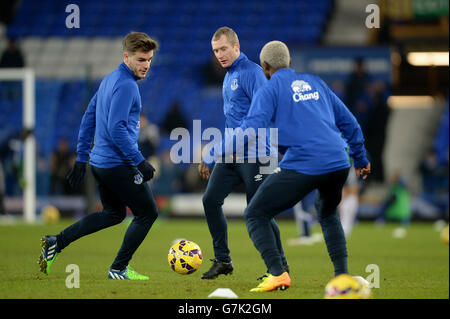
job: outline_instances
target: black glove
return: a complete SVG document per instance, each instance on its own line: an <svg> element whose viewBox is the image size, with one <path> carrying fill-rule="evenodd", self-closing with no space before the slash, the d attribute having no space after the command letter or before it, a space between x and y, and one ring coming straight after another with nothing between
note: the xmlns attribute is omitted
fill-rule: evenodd
<svg viewBox="0 0 450 319"><path fill-rule="evenodd" d="M144 160L137 166L139 170L143 176L143 182L146 182L152 179L154 175L155 169L148 161Z"/></svg>
<svg viewBox="0 0 450 319"><path fill-rule="evenodd" d="M84 178L86 170L86 163L84 163L76 161L72 169L68 174L66 178L73 189L77 189L80 185Z"/></svg>

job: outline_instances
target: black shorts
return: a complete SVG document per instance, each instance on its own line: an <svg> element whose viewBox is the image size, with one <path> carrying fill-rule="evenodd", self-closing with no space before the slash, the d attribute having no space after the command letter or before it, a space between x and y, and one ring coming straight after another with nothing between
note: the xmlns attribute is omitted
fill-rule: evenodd
<svg viewBox="0 0 450 319"><path fill-rule="evenodd" d="M326 217L336 212L336 208L340 202L342 195L342 189L347 178L349 169L340 170L320 175L307 175L291 170L281 169L279 172L269 175L258 189L247 208L247 212L251 214L265 214L273 218L278 214L292 207L312 191L318 189L318 195L316 199L316 206L318 218Z"/></svg>
<svg viewBox="0 0 450 319"><path fill-rule="evenodd" d="M135 216L144 216L149 214L153 214L157 215L157 207L149 183L142 183L142 175L135 166L119 166L112 168L100 168L91 166L92 171L97 183L103 208L104 210L121 214L125 213L127 205Z"/></svg>

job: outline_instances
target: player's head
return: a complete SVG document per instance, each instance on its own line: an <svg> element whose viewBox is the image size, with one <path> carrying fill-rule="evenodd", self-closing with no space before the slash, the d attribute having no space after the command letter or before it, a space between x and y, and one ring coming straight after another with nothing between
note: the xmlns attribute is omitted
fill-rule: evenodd
<svg viewBox="0 0 450 319"><path fill-rule="evenodd" d="M279 41L271 41L265 44L260 53L260 63L267 78L270 79L273 74L278 70L282 68L289 68L291 63L290 53L288 47L283 42Z"/></svg>
<svg viewBox="0 0 450 319"><path fill-rule="evenodd" d="M123 50L123 55L125 64L131 69L135 76L141 79L145 77L150 67L151 61L153 57L153 53L158 47L158 42L150 38L146 33L138 32L132 32L125 36L122 42Z"/></svg>
<svg viewBox="0 0 450 319"><path fill-rule="evenodd" d="M222 67L226 68L231 66L235 60L239 57L240 53L240 46L239 41L237 35L231 28L227 27L220 27L214 34L211 41L212 49L217 59Z"/></svg>

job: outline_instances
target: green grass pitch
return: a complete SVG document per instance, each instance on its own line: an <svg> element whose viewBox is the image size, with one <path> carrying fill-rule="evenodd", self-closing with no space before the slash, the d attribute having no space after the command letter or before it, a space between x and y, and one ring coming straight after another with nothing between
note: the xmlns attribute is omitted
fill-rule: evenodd
<svg viewBox="0 0 450 319"><path fill-rule="evenodd" d="M72 220L63 220L53 225L0 225L0 299L65 299L207 299L209 294L218 288L229 288L243 299L322 299L325 284L333 277L332 265L323 242L308 246L287 246L286 240L297 235L295 221L286 219L278 220L286 253L291 269L292 286L289 290L266 293L252 293L248 291L259 283L256 279L267 270L247 234L244 222L240 220L228 220L229 244L235 269L232 276L221 276L215 280L201 280L201 274L210 267L213 253L208 227L204 219L189 219L159 218L136 253L130 265L139 272L150 277L150 281L120 281L107 279L107 271L119 248L127 226L127 222L84 237L73 243L62 252L53 266L49 276L40 273L37 262L40 251L39 238L47 234L55 234L72 223ZM414 223L409 227L405 238L392 238L392 232L399 225L389 224L376 228L373 223L359 223L347 243L349 258L349 270L351 274L366 277L373 273L365 271L368 264L378 265L380 287L373 290L374 299L449 299L449 247L441 242L440 236L431 223ZM203 263L198 271L190 275L179 275L170 269L167 260L167 254L172 242L175 238L186 238L199 244L203 253ZM65 270L70 263L78 265L80 272L80 288L66 288L66 279L71 273ZM321 232L317 225L312 231Z"/></svg>

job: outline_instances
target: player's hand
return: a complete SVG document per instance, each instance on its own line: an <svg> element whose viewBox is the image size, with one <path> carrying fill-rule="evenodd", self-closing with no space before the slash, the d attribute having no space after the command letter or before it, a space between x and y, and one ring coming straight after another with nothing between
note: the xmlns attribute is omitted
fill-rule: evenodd
<svg viewBox="0 0 450 319"><path fill-rule="evenodd" d="M371 171L371 167L369 162L365 167L359 168L355 168L355 170L357 178L363 177L361 178L366 179L369 173L370 175Z"/></svg>
<svg viewBox="0 0 450 319"><path fill-rule="evenodd" d="M80 185L82 182L84 178L86 170L86 163L84 163L76 161L72 169L68 174L66 178L68 182L73 189L77 189Z"/></svg>
<svg viewBox="0 0 450 319"><path fill-rule="evenodd" d="M143 182L146 182L152 179L154 176L155 169L148 161L144 160L138 166L138 170L142 173L143 177Z"/></svg>
<svg viewBox="0 0 450 319"><path fill-rule="evenodd" d="M200 176L203 179L208 180L210 176L210 170L208 166L202 161L199 165L198 168Z"/></svg>

